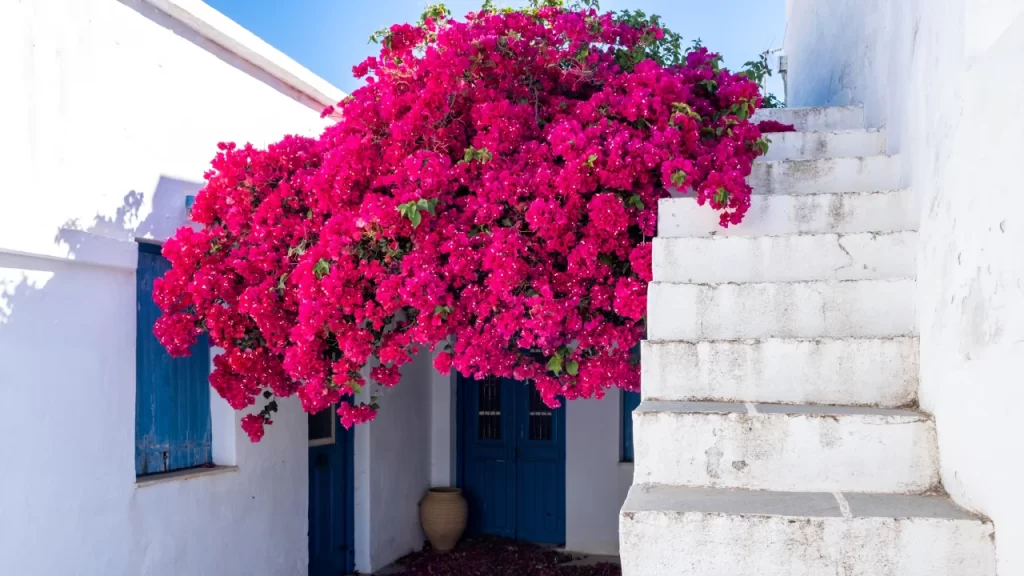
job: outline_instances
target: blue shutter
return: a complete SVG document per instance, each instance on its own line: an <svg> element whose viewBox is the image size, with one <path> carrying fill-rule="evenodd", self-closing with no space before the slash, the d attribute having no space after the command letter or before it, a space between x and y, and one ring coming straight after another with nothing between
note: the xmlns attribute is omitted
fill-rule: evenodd
<svg viewBox="0 0 1024 576"><path fill-rule="evenodd" d="M634 392L622 391L622 421L621 425L622 435L622 445L621 450L623 462L632 462L634 458L633 453L633 429L632 412L640 403L641 397L639 392Z"/></svg>
<svg viewBox="0 0 1024 576"><path fill-rule="evenodd" d="M154 323L161 313L153 300L153 281L170 269L169 262L161 256L159 246L139 243L139 259L136 279L137 318L136 365L137 379L136 402L136 448L135 452L136 474L140 476L205 465L212 462L209 384L210 357L207 338L203 334L187 358L171 358L153 334Z"/></svg>

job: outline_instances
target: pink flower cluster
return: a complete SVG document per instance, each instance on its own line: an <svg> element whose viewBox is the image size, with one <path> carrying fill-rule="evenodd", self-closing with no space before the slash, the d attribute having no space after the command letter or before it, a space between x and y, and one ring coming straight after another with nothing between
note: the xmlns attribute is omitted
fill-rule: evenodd
<svg viewBox="0 0 1024 576"><path fill-rule="evenodd" d="M163 248L173 267L156 285L155 298L164 313L154 331L172 355L185 354L201 331L220 349L210 383L236 410L251 406L259 399L297 395L310 413L335 405L345 427L373 419L378 406L342 401L364 389L366 366L371 380L389 388L401 380L400 368L422 349L441 350L434 363L438 370L532 381L550 406L565 399L600 397L609 387L637 390L640 376L634 349L645 333L646 295L658 201L674 191L693 194L720 214L722 226L739 223L750 204L750 189L744 180L760 150L761 131L747 119L762 102L756 83L718 66L718 57L702 48L690 51L679 64L661 64L644 53L664 37L661 28L634 24L591 9L544 8L521 11L481 11L457 22L438 12L417 25L394 25L386 34L380 54L354 68L368 83L336 106L341 119L316 139L289 136L265 149L223 143L191 212L200 229L182 228ZM241 426L258 442L276 402L244 418Z"/></svg>

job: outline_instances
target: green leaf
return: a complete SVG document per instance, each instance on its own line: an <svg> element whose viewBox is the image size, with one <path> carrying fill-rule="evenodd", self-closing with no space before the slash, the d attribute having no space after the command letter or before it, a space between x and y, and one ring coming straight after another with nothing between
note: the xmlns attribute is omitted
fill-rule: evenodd
<svg viewBox="0 0 1024 576"><path fill-rule="evenodd" d="M678 189L682 189L686 181L687 175L683 170L677 170L671 175L670 179L672 184Z"/></svg>
<svg viewBox="0 0 1024 576"><path fill-rule="evenodd" d="M676 102L672 104L673 112L679 114L683 114L698 121L699 121L703 118L686 103L684 102Z"/></svg>
<svg viewBox="0 0 1024 576"><path fill-rule="evenodd" d="M728 191L724 188L718 188L713 197L713 199L718 205L724 206L727 202L730 196Z"/></svg>
<svg viewBox="0 0 1024 576"><path fill-rule="evenodd" d="M357 395L361 393L363 388L358 382L358 381L353 379L348 381L347 385L352 389L353 393Z"/></svg>
<svg viewBox="0 0 1024 576"><path fill-rule="evenodd" d="M547 369L555 373L555 375L559 375L562 371L563 361L561 354L557 354L550 358L547 364Z"/></svg>
<svg viewBox="0 0 1024 576"><path fill-rule="evenodd" d="M477 149L471 146L464 150L463 162L469 162L476 160L483 164L491 160L493 156L487 148L483 148Z"/></svg>
<svg viewBox="0 0 1024 576"><path fill-rule="evenodd" d="M645 206L640 195L635 194L627 198L626 205L633 207L639 210L644 210Z"/></svg>
<svg viewBox="0 0 1024 576"><path fill-rule="evenodd" d="M409 217L409 218L414 228L418 227L422 221L422 216L420 212L416 209Z"/></svg>
<svg viewBox="0 0 1024 576"><path fill-rule="evenodd" d="M329 262L325 259L320 259L314 266L313 271L317 278L318 279L322 279L323 276L329 273L331 267Z"/></svg>
<svg viewBox="0 0 1024 576"><path fill-rule="evenodd" d="M597 154L593 154L587 157L587 164L589 167L593 167L595 162L598 158Z"/></svg>
<svg viewBox="0 0 1024 576"><path fill-rule="evenodd" d="M570 360L566 365L566 370L569 375L574 376L578 375L578 370L579 366L577 360Z"/></svg>
<svg viewBox="0 0 1024 576"><path fill-rule="evenodd" d="M447 318L453 310L448 306L439 306L441 305L435 307L434 314L441 316L443 320Z"/></svg>
<svg viewBox="0 0 1024 576"><path fill-rule="evenodd" d="M755 141L753 147L757 151L759 155L765 155L768 151L771 140L763 136Z"/></svg>

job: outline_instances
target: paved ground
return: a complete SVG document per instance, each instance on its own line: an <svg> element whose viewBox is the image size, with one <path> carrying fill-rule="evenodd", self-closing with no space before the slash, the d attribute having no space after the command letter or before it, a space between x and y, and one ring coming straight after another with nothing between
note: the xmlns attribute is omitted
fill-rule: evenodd
<svg viewBox="0 0 1024 576"><path fill-rule="evenodd" d="M453 552L438 553L428 549L408 555L375 574L377 576L620 576L618 557L575 554L544 546L493 537L482 537L462 540Z"/></svg>

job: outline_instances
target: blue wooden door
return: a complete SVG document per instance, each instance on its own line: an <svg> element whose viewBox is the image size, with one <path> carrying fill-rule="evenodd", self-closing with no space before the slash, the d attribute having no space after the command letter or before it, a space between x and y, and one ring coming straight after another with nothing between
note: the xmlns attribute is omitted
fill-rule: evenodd
<svg viewBox="0 0 1024 576"><path fill-rule="evenodd" d="M468 534L489 534L536 542L558 544L564 543L565 461L564 407L554 410L546 407L532 386L511 380L491 378L480 381L459 376L460 424L460 483L469 504Z"/></svg>
<svg viewBox="0 0 1024 576"><path fill-rule="evenodd" d="M517 507L517 538L525 541L559 544L564 543L565 491L565 456L564 405L554 410L545 405L534 387L519 384L516 388L517 459L516 463Z"/></svg>
<svg viewBox="0 0 1024 576"><path fill-rule="evenodd" d="M334 409L326 409L317 414L308 416L309 426L309 532L308 536L309 558L309 576L338 576L352 572L354 568L353 465L353 453L352 432L339 427Z"/></svg>

